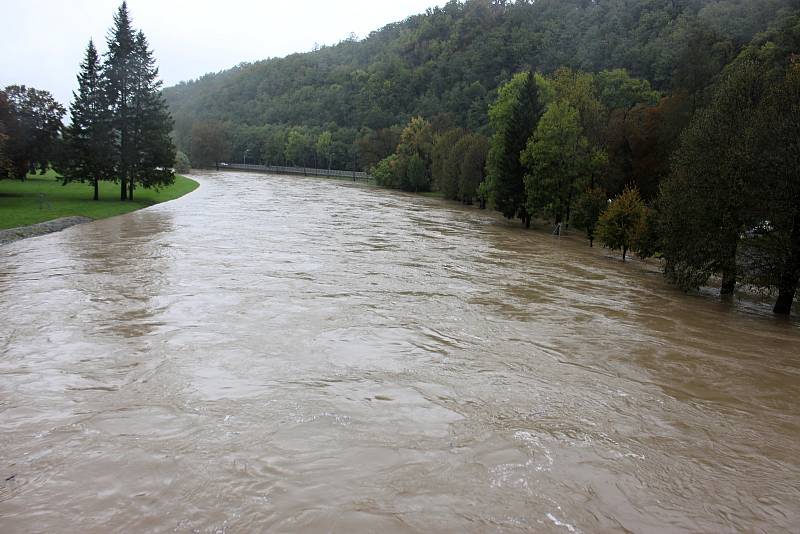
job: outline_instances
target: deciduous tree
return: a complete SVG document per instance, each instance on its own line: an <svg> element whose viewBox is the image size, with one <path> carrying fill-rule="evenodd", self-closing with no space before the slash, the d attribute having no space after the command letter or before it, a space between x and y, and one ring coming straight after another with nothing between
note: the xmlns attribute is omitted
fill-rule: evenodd
<svg viewBox="0 0 800 534"><path fill-rule="evenodd" d="M66 111L52 96L49 92L19 85L10 85L3 91L7 106L6 118L4 122L5 134L7 138L6 146L7 156L11 164L11 172L5 176L24 180L27 174L38 169L43 173L54 158L57 143L63 127L62 118Z"/></svg>
<svg viewBox="0 0 800 534"><path fill-rule="evenodd" d="M604 245L609 248L622 251L622 260L626 260L628 251L635 248L637 242L646 230L646 208L636 188L627 187L620 195L616 197L600 217L597 227L597 236Z"/></svg>

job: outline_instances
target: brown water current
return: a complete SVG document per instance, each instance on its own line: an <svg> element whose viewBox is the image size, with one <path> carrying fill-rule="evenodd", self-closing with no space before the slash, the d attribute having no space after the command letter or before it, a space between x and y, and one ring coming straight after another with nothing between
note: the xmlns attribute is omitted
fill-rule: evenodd
<svg viewBox="0 0 800 534"><path fill-rule="evenodd" d="M201 189L175 202L0 247L0 532L565 532L800 532L800 323L773 318L768 302L746 299L723 304L711 295L683 295L635 262L628 265L579 243L512 226L485 212L433 200L325 180L226 173L200 175Z"/></svg>

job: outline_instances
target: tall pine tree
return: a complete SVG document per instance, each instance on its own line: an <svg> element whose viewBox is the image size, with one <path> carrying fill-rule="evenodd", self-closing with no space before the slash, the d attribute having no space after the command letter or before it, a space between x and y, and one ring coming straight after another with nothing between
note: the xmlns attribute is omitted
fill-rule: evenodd
<svg viewBox="0 0 800 534"><path fill-rule="evenodd" d="M120 200L132 200L136 183L146 188L164 186L173 182L172 168L175 157L175 148L169 136L173 124L161 94L161 83L158 79L158 70L144 34L133 29L126 2L123 2L114 17L114 24L108 36L108 51L104 68L106 79L106 93L113 118L114 140L113 158L117 177L120 183Z"/></svg>
<svg viewBox="0 0 800 534"><path fill-rule="evenodd" d="M106 78L107 98L113 116L114 140L113 158L115 163L116 174L121 186L119 199L126 200L128 196L127 184L131 173L132 161L132 118L133 82L132 78L135 37L127 7L124 1L114 16L114 25L107 39L108 50L104 67Z"/></svg>
<svg viewBox="0 0 800 534"><path fill-rule="evenodd" d="M520 217L526 226L530 226L530 216L525 206L526 201L524 179L525 171L520 157L543 112L543 106L540 100L539 89L535 75L531 72L517 74L511 81L501 88L497 100L490 110L490 122L494 132L491 142L487 162L487 177L488 185L495 208L509 218Z"/></svg>
<svg viewBox="0 0 800 534"><path fill-rule="evenodd" d="M161 93L162 82L158 79L158 72L152 52L149 48L145 35L140 31L136 34L134 46L133 65L132 133L133 155L131 173L128 181L129 199L133 200L135 184L146 188L165 186L174 183L174 175L172 171L176 156L175 149L170 137L173 122Z"/></svg>
<svg viewBox="0 0 800 534"><path fill-rule="evenodd" d="M89 182L94 188L93 200L99 200L99 181L112 178L114 172L113 161L110 155L112 147L111 138L111 119L107 105L100 59L92 41L90 39L86 52L85 58L78 76L79 88L70 107L71 123L64 133L65 151L59 170L65 184L72 181Z"/></svg>

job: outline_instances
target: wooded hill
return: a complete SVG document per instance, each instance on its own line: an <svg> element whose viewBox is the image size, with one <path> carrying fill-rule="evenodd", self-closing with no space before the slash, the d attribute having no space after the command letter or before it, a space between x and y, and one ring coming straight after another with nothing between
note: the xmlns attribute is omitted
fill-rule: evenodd
<svg viewBox="0 0 800 534"><path fill-rule="evenodd" d="M384 139L364 128L377 131L407 123L413 116L423 116L441 129L461 127L487 135L491 133L487 113L499 87L522 69L550 73L561 67L593 72L624 67L633 77L646 79L662 94L684 92L702 100L704 90L752 37L800 6L799 0L569 0L505 1L471 0L452 2L375 31L362 41L349 40L311 52L239 66L166 89L164 93L175 121L175 139L180 149L200 159L242 159L244 152L251 161L284 162L289 127L304 127L296 131L298 164L317 164L315 140L325 131L331 132L330 163L338 168L367 167L394 150L399 133L385 132ZM359 148L357 141L371 132L377 146ZM208 139L210 132L223 131L223 139Z"/></svg>

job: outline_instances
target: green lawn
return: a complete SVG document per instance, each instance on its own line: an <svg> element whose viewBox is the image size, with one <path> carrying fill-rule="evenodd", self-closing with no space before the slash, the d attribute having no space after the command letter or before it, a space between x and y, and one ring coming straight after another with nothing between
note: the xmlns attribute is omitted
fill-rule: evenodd
<svg viewBox="0 0 800 534"><path fill-rule="evenodd" d="M0 229L5 229L28 225L68 216L83 216L95 219L107 218L178 198L194 190L200 185L196 181L177 175L173 185L157 192L153 190L137 189L134 195L135 201L119 202L119 184L108 182L100 182L100 201L92 201L93 190L90 184L73 183L62 187L57 175L52 170L44 175L30 175L26 181L0 180Z"/></svg>

